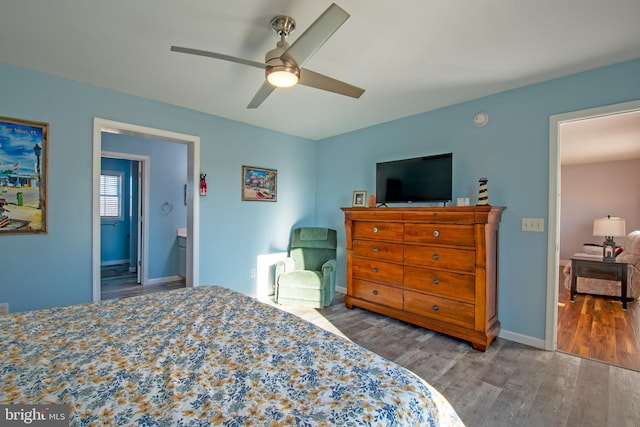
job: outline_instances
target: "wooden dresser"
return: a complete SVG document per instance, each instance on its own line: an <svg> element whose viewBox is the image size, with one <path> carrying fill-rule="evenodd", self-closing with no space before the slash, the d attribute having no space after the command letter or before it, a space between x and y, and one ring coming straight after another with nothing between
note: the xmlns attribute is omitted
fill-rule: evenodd
<svg viewBox="0 0 640 427"><path fill-rule="evenodd" d="M499 224L504 207L484 206L461 207L356 208L342 208L345 216L347 267L347 294L344 300L347 308L359 307L469 341L476 350L484 351L501 330L498 318L498 256Z"/></svg>

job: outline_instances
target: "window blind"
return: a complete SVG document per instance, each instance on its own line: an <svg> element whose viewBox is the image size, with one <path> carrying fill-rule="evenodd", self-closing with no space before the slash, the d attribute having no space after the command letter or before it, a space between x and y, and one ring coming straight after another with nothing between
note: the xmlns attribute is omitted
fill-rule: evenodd
<svg viewBox="0 0 640 427"><path fill-rule="evenodd" d="M100 216L110 218L118 218L122 216L122 175L100 174Z"/></svg>

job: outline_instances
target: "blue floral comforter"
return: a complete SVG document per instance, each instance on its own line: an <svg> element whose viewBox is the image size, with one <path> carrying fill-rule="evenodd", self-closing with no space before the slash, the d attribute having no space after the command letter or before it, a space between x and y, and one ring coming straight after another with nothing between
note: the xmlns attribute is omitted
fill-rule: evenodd
<svg viewBox="0 0 640 427"><path fill-rule="evenodd" d="M0 316L0 403L46 404L61 403L70 405L71 425L243 426L318 425L383 426L456 426L463 425L447 401L432 387L407 370L357 345L283 311L222 287L204 286L117 300Z"/></svg>

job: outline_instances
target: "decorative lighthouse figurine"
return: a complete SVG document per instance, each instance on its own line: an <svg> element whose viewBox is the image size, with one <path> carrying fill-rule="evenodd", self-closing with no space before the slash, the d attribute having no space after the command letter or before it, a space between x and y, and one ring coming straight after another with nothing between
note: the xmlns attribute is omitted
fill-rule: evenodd
<svg viewBox="0 0 640 427"><path fill-rule="evenodd" d="M479 192L477 206L489 205L488 194L488 185L487 187L488 179L486 178L480 178L479 181Z"/></svg>

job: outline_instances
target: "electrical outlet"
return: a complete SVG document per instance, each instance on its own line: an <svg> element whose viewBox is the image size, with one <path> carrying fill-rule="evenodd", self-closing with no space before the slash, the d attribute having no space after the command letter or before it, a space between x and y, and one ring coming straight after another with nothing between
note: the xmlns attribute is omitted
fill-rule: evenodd
<svg viewBox="0 0 640 427"><path fill-rule="evenodd" d="M522 218L522 231L533 232L544 232L544 218Z"/></svg>
<svg viewBox="0 0 640 427"><path fill-rule="evenodd" d="M256 276L256 270L257 269L253 268L250 270L250 274L251 278L255 278Z"/></svg>
<svg viewBox="0 0 640 427"><path fill-rule="evenodd" d="M0 303L0 315L7 314L8 314L9 310L8 306L10 305L7 303Z"/></svg>

